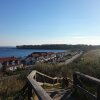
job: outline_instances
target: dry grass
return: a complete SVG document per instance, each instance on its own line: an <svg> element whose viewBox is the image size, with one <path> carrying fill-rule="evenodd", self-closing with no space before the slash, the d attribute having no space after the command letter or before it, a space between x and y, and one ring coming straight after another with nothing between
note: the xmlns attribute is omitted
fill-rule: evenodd
<svg viewBox="0 0 100 100"><path fill-rule="evenodd" d="M0 80L0 100L5 100L6 98L13 98L11 96L15 94L17 92L21 90L25 84L25 81L22 80L18 77L20 76L11 76L7 78L5 78L5 77L1 79ZM9 99L9 100L13 100L11 99ZM8 100L8 99L7 99L7 100Z"/></svg>
<svg viewBox="0 0 100 100"><path fill-rule="evenodd" d="M85 62L86 60L87 62L90 61L88 62L92 61L96 61L100 59L100 49L95 49L97 50L93 50L86 52L88 53L85 53L83 57Z"/></svg>

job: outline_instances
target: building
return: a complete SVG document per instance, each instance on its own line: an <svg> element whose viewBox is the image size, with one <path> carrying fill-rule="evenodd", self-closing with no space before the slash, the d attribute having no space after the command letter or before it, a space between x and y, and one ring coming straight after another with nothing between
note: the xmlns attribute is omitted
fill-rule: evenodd
<svg viewBox="0 0 100 100"><path fill-rule="evenodd" d="M18 69L19 67L19 69L24 67L23 66L23 65L19 59L15 57L8 57L4 58L0 58L0 67L3 67L1 68L7 71L14 71Z"/></svg>

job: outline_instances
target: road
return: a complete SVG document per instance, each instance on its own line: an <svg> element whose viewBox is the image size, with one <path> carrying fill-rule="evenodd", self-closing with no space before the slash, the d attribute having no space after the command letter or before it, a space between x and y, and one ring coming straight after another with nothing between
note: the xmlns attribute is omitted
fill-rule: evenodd
<svg viewBox="0 0 100 100"><path fill-rule="evenodd" d="M71 58L67 60L63 63L58 64L60 65L66 65L72 62L83 54L83 52L81 52L77 54Z"/></svg>

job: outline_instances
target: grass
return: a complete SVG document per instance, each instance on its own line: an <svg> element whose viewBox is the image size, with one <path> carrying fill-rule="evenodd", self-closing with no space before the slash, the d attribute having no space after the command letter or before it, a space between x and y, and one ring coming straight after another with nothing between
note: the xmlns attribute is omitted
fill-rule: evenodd
<svg viewBox="0 0 100 100"><path fill-rule="evenodd" d="M26 82L25 81L27 80L23 79L25 80L21 79L21 76L20 75L16 75L16 77L14 74L13 76L9 76L7 79L7 77L3 77L0 81L0 100L12 100L14 100L10 98L13 98L13 95L17 94L15 93L22 89ZM10 99L8 99L8 98L9 98Z"/></svg>

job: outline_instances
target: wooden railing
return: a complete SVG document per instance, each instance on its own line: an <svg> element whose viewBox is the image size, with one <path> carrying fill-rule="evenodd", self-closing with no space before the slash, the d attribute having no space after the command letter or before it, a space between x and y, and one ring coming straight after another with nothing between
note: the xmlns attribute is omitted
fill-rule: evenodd
<svg viewBox="0 0 100 100"><path fill-rule="evenodd" d="M40 83L44 83L41 85L45 84L49 84L49 86L52 85L50 86L54 86L61 83L63 78L53 77L55 78L53 78L49 76L44 74L37 71L32 71L28 76L27 78L29 82L30 85L28 85L28 89L29 93L28 95L28 99L31 100L30 98L32 98L32 90L33 90L39 99L40 100L52 100L52 99L45 91L40 85L42 84ZM43 82L39 82L37 75L38 75L42 76L42 80L41 81ZM69 83L71 84L72 82L73 81L68 78ZM48 81L46 80L49 79Z"/></svg>
<svg viewBox="0 0 100 100"><path fill-rule="evenodd" d="M37 83L35 79L33 79L37 77L35 76L37 71L33 71L27 76L29 77L27 77L29 82L28 89L29 93L28 91L29 95L28 93L28 100L31 100L32 98L32 91L33 89L39 99L40 100L52 100L52 99L45 91L39 84L40 83Z"/></svg>
<svg viewBox="0 0 100 100"><path fill-rule="evenodd" d="M57 84L57 83L61 83L63 78L56 78L58 77L53 78L49 76L46 75L34 70L35 71L33 71L29 74L27 78L28 80L27 84L25 85L21 91L22 91L22 93L16 97L14 98L17 98L13 100L19 100L18 97L23 96L21 95L25 94L23 95L28 97L28 100L33 100L32 97L33 99L33 94L35 94L39 100L53 100L45 90L41 87L41 83L43 83L42 86L45 83L52 84L54 84L50 86L53 86ZM74 90L72 94L74 94L75 92L75 94L79 92L80 93L82 93L91 100L100 100L100 80L96 78L83 74L79 72L74 72L73 77L73 81L71 80L68 78L69 82L71 83L73 82L73 90ZM84 83L85 85L85 81L86 82L91 85L91 84L95 86L96 88L95 92L96 92L97 95L95 95L88 90L85 86ZM42 80L38 78L40 74L41 77L42 75ZM21 98L20 100L22 100ZM48 79L50 80L47 80Z"/></svg>
<svg viewBox="0 0 100 100"><path fill-rule="evenodd" d="M42 82L43 84L49 84L50 85L51 84L51 86L53 86L60 83L63 78L54 77L53 79L52 77L49 76L39 72L40 72L36 71L36 74L35 74L35 79L37 82L42 81L40 83ZM40 77L41 79L38 79ZM40 77L40 76L42 76ZM39 76L39 77L38 77ZM42 77L42 78L41 78ZM42 79L42 80L41 80Z"/></svg>
<svg viewBox="0 0 100 100"><path fill-rule="evenodd" d="M77 93L78 90L83 93L89 98L91 99L89 100L100 100L100 80L96 78L83 74L79 72L74 72L73 77L73 83L74 89L74 93ZM82 84L82 80L86 80L89 84L90 81L90 84L94 84L96 87L97 85L97 87L96 91L97 95L95 95L89 92L84 86L84 84Z"/></svg>
<svg viewBox="0 0 100 100"><path fill-rule="evenodd" d="M52 99L41 86L41 85L45 84L49 84L49 86L54 86L61 83L63 78L53 77L55 78L53 78L49 76L39 72L35 70L33 71L29 74L27 78L28 80L27 84L25 85L21 91L22 91L20 95L19 94L19 98L21 94L22 97L22 94L25 94L26 97L25 91L27 91L27 94L28 100L32 100L33 94L35 94L39 100L52 100ZM71 82L73 81L68 78L69 83L73 83ZM18 96L17 96L15 100L18 100ZM42 78L39 79L40 75Z"/></svg>

